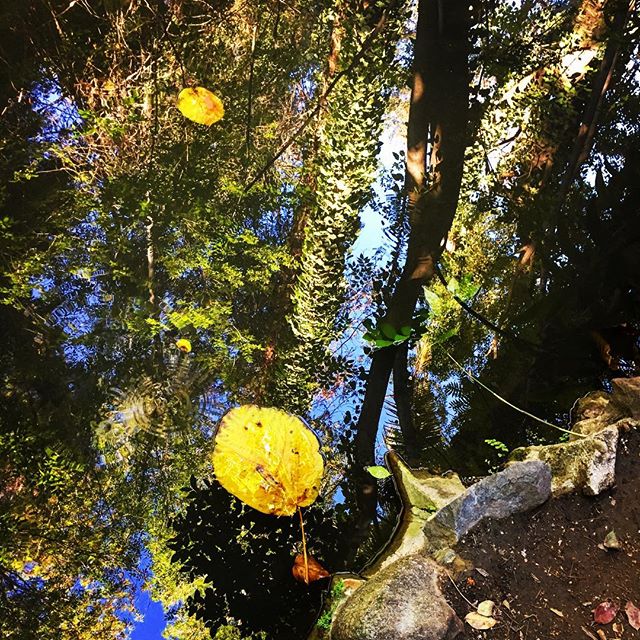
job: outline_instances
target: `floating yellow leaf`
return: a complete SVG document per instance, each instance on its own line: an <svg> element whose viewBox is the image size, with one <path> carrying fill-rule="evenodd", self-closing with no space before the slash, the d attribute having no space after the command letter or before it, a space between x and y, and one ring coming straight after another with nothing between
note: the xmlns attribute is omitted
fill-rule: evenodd
<svg viewBox="0 0 640 640"><path fill-rule="evenodd" d="M176 347L181 351L184 353L188 353L191 352L192 348L191 344L189 340L184 338L183 338L176 340Z"/></svg>
<svg viewBox="0 0 640 640"><path fill-rule="evenodd" d="M222 118L224 114L223 102L214 94L210 91L202 87L184 88L178 96L177 106L181 113L187 118L199 124L210 125L216 122Z"/></svg>
<svg viewBox="0 0 640 640"><path fill-rule="evenodd" d="M319 443L314 433L298 418L276 408L261 408L251 404L230 410L222 420L215 439L213 458L214 471L219 482L228 491L250 506L266 514L281 515L293 515L298 508L312 504L317 497L324 468L323 460L319 452Z"/></svg>

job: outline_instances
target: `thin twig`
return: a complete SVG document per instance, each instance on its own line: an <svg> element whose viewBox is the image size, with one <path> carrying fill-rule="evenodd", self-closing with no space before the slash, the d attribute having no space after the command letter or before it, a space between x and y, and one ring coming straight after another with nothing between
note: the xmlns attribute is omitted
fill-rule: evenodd
<svg viewBox="0 0 640 640"><path fill-rule="evenodd" d="M483 383L454 359L449 352L445 351L445 353L450 360L464 373L468 376L471 381L479 385L490 393L495 397L513 409L525 415L534 420L559 431L571 435L586 438L586 435L578 433L565 429L538 417L522 409L511 403Z"/></svg>
<svg viewBox="0 0 640 640"><path fill-rule="evenodd" d="M464 595L460 590L455 583L455 582L449 573L445 568L444 571L447 576L456 590L459 594L469 605L471 607L475 610L476 610L476 606L471 603Z"/></svg>

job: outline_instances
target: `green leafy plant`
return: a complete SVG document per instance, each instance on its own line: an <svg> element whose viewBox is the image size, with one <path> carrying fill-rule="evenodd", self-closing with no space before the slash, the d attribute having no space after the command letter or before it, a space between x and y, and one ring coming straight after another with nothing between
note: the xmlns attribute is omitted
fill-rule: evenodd
<svg viewBox="0 0 640 640"><path fill-rule="evenodd" d="M329 600L330 604L318 619L315 625L320 629L327 631L330 629L331 624L335 610L345 591L345 582L339 578L332 587L329 596Z"/></svg>
<svg viewBox="0 0 640 640"><path fill-rule="evenodd" d="M390 346L393 344L400 344L410 339L412 335L412 328L407 325L397 329L388 322L379 321L376 325L372 319L366 319L363 323L368 330L362 337L367 341L380 348Z"/></svg>
<svg viewBox="0 0 640 640"><path fill-rule="evenodd" d="M508 447L502 442L498 440L494 439L485 439L484 442L493 448L497 451L500 457L504 457L509 451Z"/></svg>

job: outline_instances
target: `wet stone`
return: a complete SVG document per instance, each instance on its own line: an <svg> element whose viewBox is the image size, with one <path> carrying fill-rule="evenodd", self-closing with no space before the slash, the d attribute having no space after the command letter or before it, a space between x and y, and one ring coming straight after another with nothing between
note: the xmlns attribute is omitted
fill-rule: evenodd
<svg viewBox="0 0 640 640"><path fill-rule="evenodd" d="M331 633L331 640L452 640L463 632L463 624L445 600L440 589L438 564L423 555L414 555L402 559L385 568L360 587L336 614Z"/></svg>
<svg viewBox="0 0 640 640"><path fill-rule="evenodd" d="M511 461L541 461L547 463L551 469L552 477L552 492L554 496L580 491L588 495L597 495L614 484L615 478L615 466L618 438L618 427L610 426L593 436L555 445L523 447L513 451L510 457Z"/></svg>
<svg viewBox="0 0 640 640"><path fill-rule="evenodd" d="M487 518L500 519L535 508L543 503L549 498L551 491L551 470L544 461L532 460L510 465L504 470L481 480L467 489L463 494L439 511L425 526L424 532L433 551L453 544L479 523Z"/></svg>

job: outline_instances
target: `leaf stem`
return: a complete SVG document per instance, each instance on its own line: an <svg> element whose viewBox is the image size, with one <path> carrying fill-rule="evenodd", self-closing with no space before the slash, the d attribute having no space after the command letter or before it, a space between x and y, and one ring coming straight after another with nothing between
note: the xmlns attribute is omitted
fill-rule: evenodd
<svg viewBox="0 0 640 640"><path fill-rule="evenodd" d="M307 555L306 544L306 540L303 520L301 508L298 506L297 508L299 516L301 529L303 550L303 554L305 570L305 582L308 586L309 582L308 562Z"/></svg>

